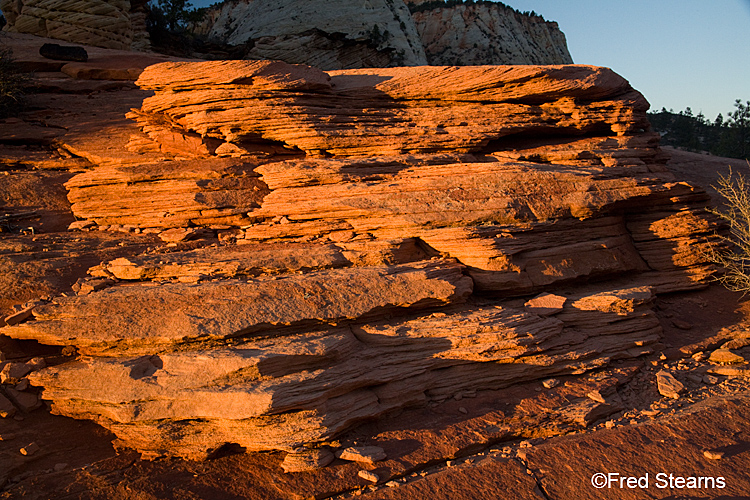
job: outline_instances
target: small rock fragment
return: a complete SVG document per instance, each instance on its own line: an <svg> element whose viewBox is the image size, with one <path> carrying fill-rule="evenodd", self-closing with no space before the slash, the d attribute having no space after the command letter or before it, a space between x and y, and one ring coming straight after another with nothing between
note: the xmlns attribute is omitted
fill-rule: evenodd
<svg viewBox="0 0 750 500"><path fill-rule="evenodd" d="M687 322L678 319L674 319L673 318L672 323L676 328L684 330L688 330L692 329L693 325Z"/></svg>
<svg viewBox="0 0 750 500"><path fill-rule="evenodd" d="M401 484L395 481L388 481L386 484L386 486L393 488L395 487L399 487L400 485Z"/></svg>
<svg viewBox="0 0 750 500"><path fill-rule="evenodd" d="M545 388L550 389L556 387L560 383L558 379L548 379L544 381L543 380L542 384Z"/></svg>
<svg viewBox="0 0 750 500"><path fill-rule="evenodd" d="M717 349L710 354L709 361L714 363L729 364L740 364L745 362L745 359L743 357L736 354L727 349Z"/></svg>
<svg viewBox="0 0 750 500"><path fill-rule="evenodd" d="M709 374L721 375L731 377L750 377L750 369L745 366L712 366L707 370Z"/></svg>
<svg viewBox="0 0 750 500"><path fill-rule="evenodd" d="M657 373L657 384L659 393L663 396L675 399L679 399L680 393L684 391L684 385L676 379L675 379L673 375L667 371L662 370Z"/></svg>
<svg viewBox="0 0 750 500"><path fill-rule="evenodd" d="M286 473L312 471L323 468L330 464L334 459L334 454L326 448L313 449L302 448L287 454L282 463L282 467Z"/></svg>
<svg viewBox="0 0 750 500"><path fill-rule="evenodd" d="M197 230L190 228L174 228L163 231L159 234L159 238L163 241L167 243L175 243L185 241L191 239L197 235Z"/></svg>
<svg viewBox="0 0 750 500"><path fill-rule="evenodd" d="M31 371L36 371L44 368L47 366L46 361L43 357L35 357L26 362L26 366Z"/></svg>
<svg viewBox="0 0 750 500"><path fill-rule="evenodd" d="M370 471L365 470L361 470L357 473L359 477L373 483L377 483L380 479L380 477L376 474Z"/></svg>
<svg viewBox="0 0 750 500"><path fill-rule="evenodd" d="M4 318L5 324L11 326L19 324L27 320L32 317L33 306L14 313Z"/></svg>
<svg viewBox="0 0 750 500"><path fill-rule="evenodd" d="M39 408L42 406L42 402L37 394L26 392L20 392L13 389L8 389L8 395L12 398L19 409L24 412L29 412Z"/></svg>
<svg viewBox="0 0 750 500"><path fill-rule="evenodd" d="M34 442L33 442L20 449L20 453L27 456L30 456L40 451L41 448Z"/></svg>
<svg viewBox="0 0 750 500"><path fill-rule="evenodd" d="M703 453L706 458L713 460L719 460L723 458L725 454L726 453L722 451L706 450Z"/></svg>
<svg viewBox="0 0 750 500"><path fill-rule="evenodd" d="M567 298L565 297L548 293L543 293L525 303L524 306L529 312L542 316L549 316L562 311Z"/></svg>
<svg viewBox="0 0 750 500"><path fill-rule="evenodd" d="M84 62L84 63L88 61L88 54L84 47L78 46L70 46L51 43L44 43L39 50L39 54L43 57L49 59L65 61Z"/></svg>
<svg viewBox="0 0 750 500"><path fill-rule="evenodd" d="M339 451L335 454L337 458L349 461L372 463L386 459L387 456L382 448L374 446L364 446L362 447L349 447Z"/></svg>
<svg viewBox="0 0 750 500"><path fill-rule="evenodd" d="M459 412L460 412L464 414L468 414L468 410L464 407L460 407L458 408Z"/></svg>
<svg viewBox="0 0 750 500"><path fill-rule="evenodd" d="M695 353L691 356L694 360L698 361L702 361L706 359L707 357L707 355L702 351L700 351Z"/></svg>
<svg viewBox="0 0 750 500"><path fill-rule="evenodd" d="M606 403L606 401L604 397L598 390L595 390L588 393L587 397L592 400L601 403Z"/></svg>
<svg viewBox="0 0 750 500"><path fill-rule="evenodd" d="M73 291L78 295L86 295L90 293L102 290L115 284L114 280L106 278L100 278L94 279L88 278L84 278L78 280L72 287Z"/></svg>
<svg viewBox="0 0 750 500"><path fill-rule="evenodd" d="M78 220L71 223L68 227L68 231L80 231L93 228L97 225L94 221L84 220Z"/></svg>
<svg viewBox="0 0 750 500"><path fill-rule="evenodd" d="M56 465L55 463L54 470L57 472L59 472L66 469L68 466L68 464L66 463L57 463Z"/></svg>
<svg viewBox="0 0 750 500"><path fill-rule="evenodd" d="M22 378L29 374L32 370L27 363L11 362L6 364L0 372L0 383L5 384L18 384Z"/></svg>
<svg viewBox="0 0 750 500"><path fill-rule="evenodd" d="M710 374L706 374L703 378L703 382L706 384L711 385L715 385L719 381L718 377L715 376Z"/></svg>

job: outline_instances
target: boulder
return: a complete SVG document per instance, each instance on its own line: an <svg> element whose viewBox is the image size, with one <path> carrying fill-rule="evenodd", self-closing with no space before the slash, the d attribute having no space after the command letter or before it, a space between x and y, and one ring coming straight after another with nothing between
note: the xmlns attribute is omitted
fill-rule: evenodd
<svg viewBox="0 0 750 500"><path fill-rule="evenodd" d="M77 46L64 46L57 44L44 43L39 50L41 56L49 59L58 60L69 61L86 62L88 59L88 55L84 47Z"/></svg>

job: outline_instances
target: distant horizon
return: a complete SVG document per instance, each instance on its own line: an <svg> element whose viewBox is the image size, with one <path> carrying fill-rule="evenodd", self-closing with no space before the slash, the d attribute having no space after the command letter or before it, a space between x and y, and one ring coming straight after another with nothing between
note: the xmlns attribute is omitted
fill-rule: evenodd
<svg viewBox="0 0 750 500"><path fill-rule="evenodd" d="M750 0L721 0L717 2L703 2L696 0L661 0L657 2L634 0L627 2L603 2L599 0L504 0L501 2L520 11L534 11L548 21L557 22L566 39L574 63L609 67L628 80L651 103L651 111L659 111L664 108L678 112L690 107L694 114L701 113L711 121L720 113L725 117L733 110L735 99L750 100L750 32ZM213 4L216 0L195 0L193 6L204 7Z"/></svg>

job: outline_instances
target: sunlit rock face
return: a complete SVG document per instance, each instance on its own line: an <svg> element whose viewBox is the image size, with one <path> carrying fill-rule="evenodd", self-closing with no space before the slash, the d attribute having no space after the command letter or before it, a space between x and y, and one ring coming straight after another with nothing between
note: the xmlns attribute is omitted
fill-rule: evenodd
<svg viewBox="0 0 750 500"><path fill-rule="evenodd" d="M576 374L652 351L662 332L652 307L656 294L704 287L714 269L704 260L715 224L705 209L708 198L704 190L674 179L646 119L647 101L610 69L587 66L422 67L329 71L278 62L225 61L157 64L146 69L136 84L155 93L129 114L145 135L129 144L125 163L110 161L71 178L67 185L76 217L100 225L127 225L147 232L175 228L220 232L222 245L110 260L89 270L93 276L111 280L110 287L37 305L28 321L0 329L2 335L76 347L77 359L32 374L56 413L95 420L117 434L121 444L152 453L201 458L229 442L251 450L288 449L327 441L359 423L394 410L444 399L463 390L501 389L523 381Z"/></svg>

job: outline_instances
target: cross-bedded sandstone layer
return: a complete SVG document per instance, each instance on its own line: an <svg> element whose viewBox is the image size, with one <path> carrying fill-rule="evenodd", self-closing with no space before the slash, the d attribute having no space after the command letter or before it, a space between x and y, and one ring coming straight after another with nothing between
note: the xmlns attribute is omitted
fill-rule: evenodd
<svg viewBox="0 0 750 500"><path fill-rule="evenodd" d="M75 215L98 225L127 225L143 230L199 227L220 233L222 246L116 259L91 269L92 276L111 279L110 286L35 306L28 321L1 329L3 334L77 348L78 360L35 372L32 378L60 414L93 419L115 432L124 445L151 452L200 458L230 442L251 450L284 449L326 441L360 422L397 409L443 399L464 390L497 389L533 379L578 373L653 351L662 330L651 308L654 294L703 287L713 270L704 257L716 225L706 211L707 193L668 174L656 135L649 131L645 99L612 70L585 66L493 67L427 67L327 72L276 62L167 63L148 67L137 83L155 93L131 114L151 140L131 141L126 163L107 162L72 178L67 184ZM554 293L553 308L525 300L541 293Z"/></svg>

